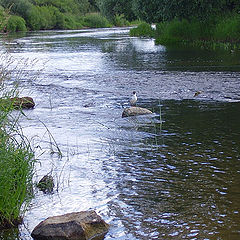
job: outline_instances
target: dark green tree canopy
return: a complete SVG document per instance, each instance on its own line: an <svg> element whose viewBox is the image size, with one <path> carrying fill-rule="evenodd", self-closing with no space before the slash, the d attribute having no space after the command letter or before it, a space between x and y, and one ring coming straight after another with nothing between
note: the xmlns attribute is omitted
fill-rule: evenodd
<svg viewBox="0 0 240 240"><path fill-rule="evenodd" d="M124 14L124 15L128 20L132 20L136 18L136 17L132 9L132 1L130 0L97 0L97 5L103 15L107 17L108 19L113 20L116 15L119 15Z"/></svg>
<svg viewBox="0 0 240 240"><path fill-rule="evenodd" d="M121 14L123 13L128 20L132 20L134 17L148 22L150 23L171 20L175 18L182 19L197 19L203 21L207 19L211 16L212 17L239 11L240 9L240 0L127 0L97 0L97 3L101 12L107 17L111 19L117 14Z"/></svg>

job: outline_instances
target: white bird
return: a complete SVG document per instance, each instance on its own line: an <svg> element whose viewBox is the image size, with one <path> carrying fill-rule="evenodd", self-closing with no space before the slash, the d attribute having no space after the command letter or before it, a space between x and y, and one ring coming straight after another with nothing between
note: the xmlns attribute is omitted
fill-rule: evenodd
<svg viewBox="0 0 240 240"><path fill-rule="evenodd" d="M132 106L136 106L137 98L136 92L134 91L133 90L133 94L130 100L130 105Z"/></svg>

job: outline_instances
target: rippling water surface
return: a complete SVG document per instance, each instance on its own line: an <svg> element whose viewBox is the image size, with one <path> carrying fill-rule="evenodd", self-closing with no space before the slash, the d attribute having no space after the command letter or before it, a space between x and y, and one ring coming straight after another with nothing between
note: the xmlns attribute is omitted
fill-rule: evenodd
<svg viewBox="0 0 240 240"><path fill-rule="evenodd" d="M18 231L0 234L2 240L31 239L30 232L42 220L50 216L76 211L94 209L112 226L105 239L132 240L167 239L240 239L240 91L240 56L238 52L233 52L187 49L171 49L155 45L152 39L129 38L128 34L129 28L110 29L71 31L50 31L30 33L24 36L8 38L1 42L2 49L7 49L15 59L27 59L31 63L23 67L27 74L23 74L20 85L22 90L21 95L28 95L33 97L36 103L35 109L24 112L29 119L22 119L23 132L31 138L39 160L36 166L35 182L51 171L56 183L54 194L48 195L37 191L30 210L26 214L24 223ZM137 91L139 97L138 106L145 107L155 112L150 116L121 118L123 107L127 106L129 97L133 90ZM62 151L63 157L59 157L58 148ZM200 95L193 97L197 91L201 91Z"/></svg>

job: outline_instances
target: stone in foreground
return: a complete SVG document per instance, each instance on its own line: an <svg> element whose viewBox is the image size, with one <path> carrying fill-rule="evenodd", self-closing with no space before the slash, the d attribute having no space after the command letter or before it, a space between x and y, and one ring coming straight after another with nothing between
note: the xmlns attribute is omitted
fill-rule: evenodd
<svg viewBox="0 0 240 240"><path fill-rule="evenodd" d="M50 217L40 223L40 224L36 226L31 235L35 240L102 240L108 231L109 225L98 215L97 215L95 211L84 211L80 212L77 212L65 214L65 215Z"/></svg>
<svg viewBox="0 0 240 240"><path fill-rule="evenodd" d="M151 114L153 113L149 110L145 108L137 107L132 107L128 108L125 108L122 114L122 117L127 117L140 115Z"/></svg>

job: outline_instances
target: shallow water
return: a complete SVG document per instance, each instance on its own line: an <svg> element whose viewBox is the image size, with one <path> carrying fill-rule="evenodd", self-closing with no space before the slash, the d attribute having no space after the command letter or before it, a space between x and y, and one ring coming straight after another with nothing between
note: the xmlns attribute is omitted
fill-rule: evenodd
<svg viewBox="0 0 240 240"><path fill-rule="evenodd" d="M239 52L234 52L187 49L171 49L155 45L152 39L129 38L127 28L107 29L72 31L50 31L29 33L25 36L8 38L1 42L2 49L7 49L15 59L28 58L30 64L23 67L24 71L20 85L22 90L21 95L31 95L36 103L35 109L24 112L30 120L22 119L23 132L31 139L39 160L36 166L35 182L51 171L56 183L54 194L48 195L36 191L36 195L20 229L10 233L0 233L0 238L4 240L31 239L30 232L41 221L50 216L76 211L95 209L111 226L105 240L191 239L240 239L240 128L239 124L240 110ZM138 105L152 110L154 115L121 119L123 107L127 106L129 97L134 89L139 95ZM59 157L59 148L64 157ZM194 98L196 91L202 92Z"/></svg>

